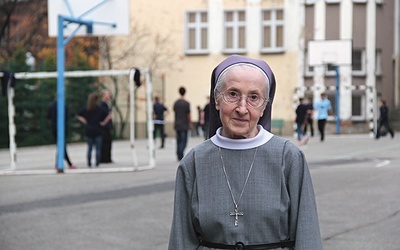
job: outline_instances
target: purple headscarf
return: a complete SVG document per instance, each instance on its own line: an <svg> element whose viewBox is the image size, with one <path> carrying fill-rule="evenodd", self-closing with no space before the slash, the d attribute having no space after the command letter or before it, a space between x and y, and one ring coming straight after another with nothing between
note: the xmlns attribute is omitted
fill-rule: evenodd
<svg viewBox="0 0 400 250"><path fill-rule="evenodd" d="M214 89L216 85L218 79L221 73L227 68L232 65L241 63L254 65L261 69L267 76L269 80L269 99L264 112L263 116L259 119L258 124L262 125L269 132L271 128L271 112L272 104L275 92L275 88L276 84L274 75L270 67L265 61L261 60L238 55L231 55L222 61L213 71L211 77L210 104L210 122L209 126L208 137L210 138L215 134L217 129L222 126L220 119L218 110L216 110L214 95Z"/></svg>

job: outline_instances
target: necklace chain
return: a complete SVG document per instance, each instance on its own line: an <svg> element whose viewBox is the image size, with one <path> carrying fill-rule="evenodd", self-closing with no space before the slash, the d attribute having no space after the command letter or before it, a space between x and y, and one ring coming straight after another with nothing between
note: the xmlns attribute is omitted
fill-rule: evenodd
<svg viewBox="0 0 400 250"><path fill-rule="evenodd" d="M249 179L255 160L256 155L258 148L258 146L256 149L254 153L253 159L246 177L245 182L241 191L238 201L236 202L235 198L233 194L231 186L229 180L226 170L222 154L221 148L219 146L219 152L222 164L223 171L226 179L227 185L231 195L231 197L235 207L235 212L231 212L230 214L231 216L235 216L235 226L238 226L238 216L243 216L243 214L242 212L238 212L238 206L240 202L243 195L244 191Z"/></svg>

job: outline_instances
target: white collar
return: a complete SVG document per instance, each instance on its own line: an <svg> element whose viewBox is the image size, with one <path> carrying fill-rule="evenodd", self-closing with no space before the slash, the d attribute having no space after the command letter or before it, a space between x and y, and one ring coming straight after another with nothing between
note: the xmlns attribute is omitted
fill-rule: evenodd
<svg viewBox="0 0 400 250"><path fill-rule="evenodd" d="M257 125L257 129L259 130L258 134L255 137L246 139L233 139L225 137L221 135L222 127L218 128L215 135L211 137L211 141L217 146L222 148L238 150L249 149L257 147L262 145L268 142L274 135L266 130L260 125Z"/></svg>

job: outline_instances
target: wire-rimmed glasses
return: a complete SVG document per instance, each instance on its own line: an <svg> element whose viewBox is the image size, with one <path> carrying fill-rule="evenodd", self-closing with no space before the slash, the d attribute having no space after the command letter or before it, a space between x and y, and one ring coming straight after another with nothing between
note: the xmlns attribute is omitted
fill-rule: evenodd
<svg viewBox="0 0 400 250"><path fill-rule="evenodd" d="M262 106L267 100L267 99L263 97L258 94L254 93L248 95L243 95L239 92L237 91L232 90L224 92L219 92L220 96L221 94L225 102L235 104L240 102L243 96L245 96L246 100L246 103L250 106L254 108L258 108Z"/></svg>

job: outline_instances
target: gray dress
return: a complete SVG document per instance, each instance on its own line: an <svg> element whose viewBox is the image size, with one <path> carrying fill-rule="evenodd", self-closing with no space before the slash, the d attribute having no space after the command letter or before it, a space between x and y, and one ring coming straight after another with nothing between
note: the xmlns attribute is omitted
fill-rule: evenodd
<svg viewBox="0 0 400 250"><path fill-rule="evenodd" d="M238 242L251 245L274 243L289 239L295 241L295 249L313 250L322 248L315 197L310 174L304 155L296 146L289 141L278 137L273 136L264 143L252 148L237 149L227 148L215 144L212 140L208 140L192 149L182 160L177 171L176 182L174 212L169 245L169 250L210 249L200 245L199 239L203 239L210 242L232 245ZM235 199L238 204L238 211L244 214L238 218L238 226L234 225L235 217L229 214L234 211L234 205L222 167L221 154L223 159L227 174ZM242 190L254 156L257 147L254 165L240 201L239 197ZM262 130L263 135L269 132Z"/></svg>

